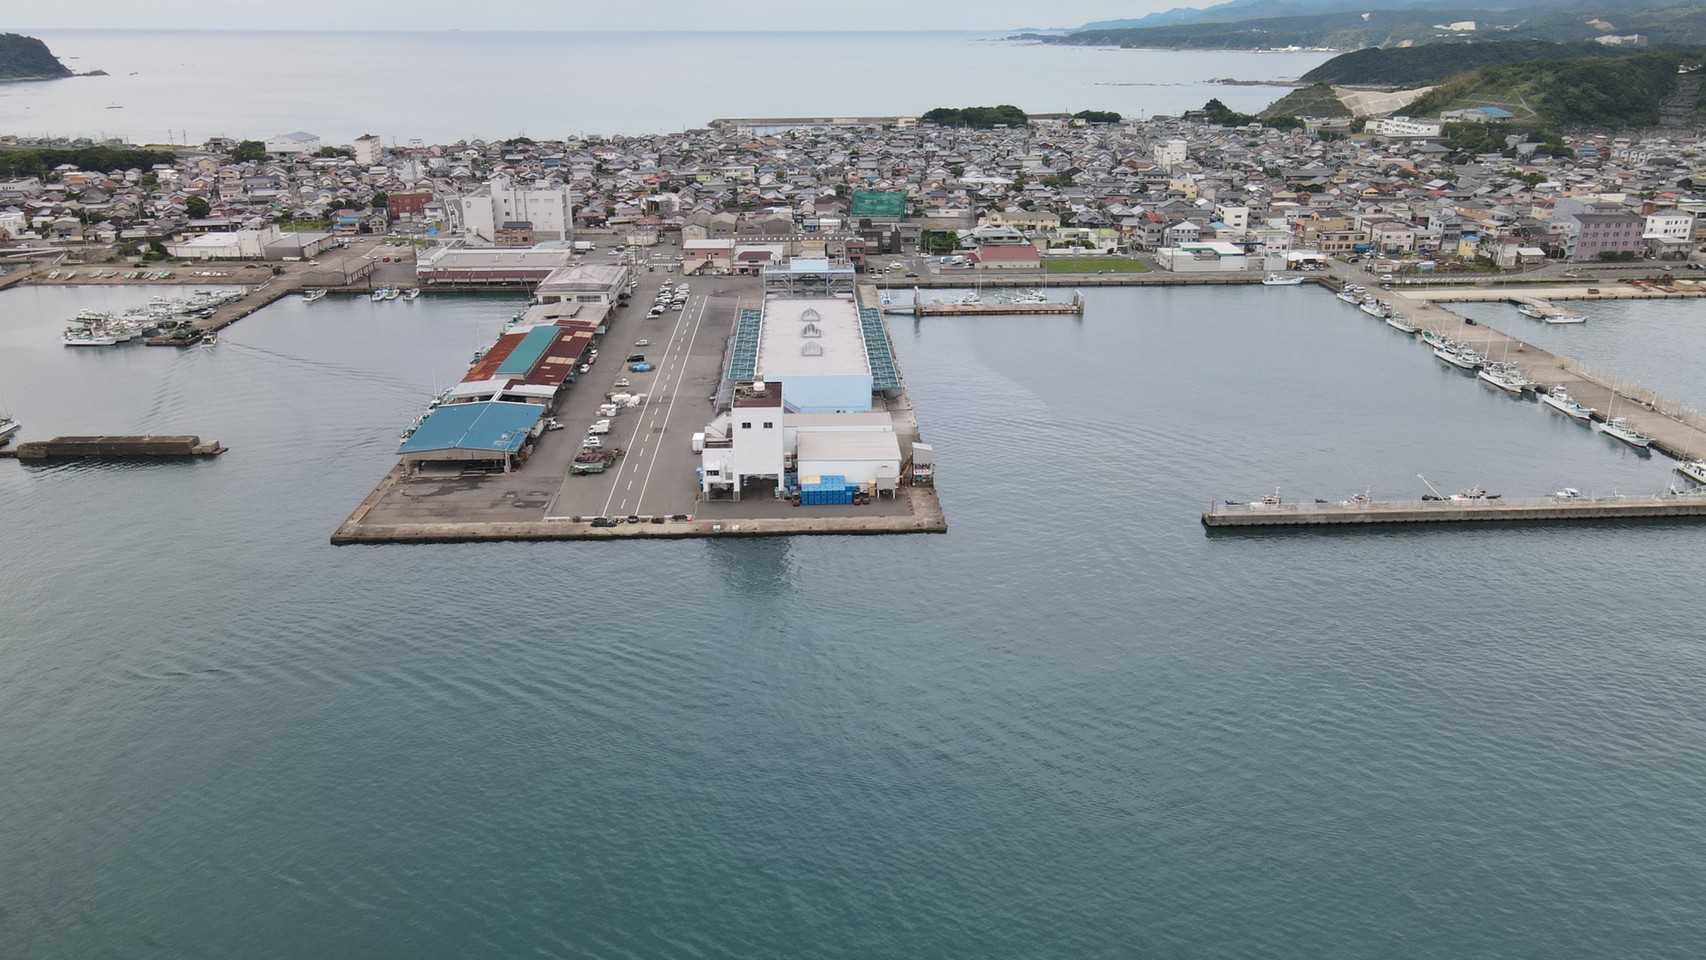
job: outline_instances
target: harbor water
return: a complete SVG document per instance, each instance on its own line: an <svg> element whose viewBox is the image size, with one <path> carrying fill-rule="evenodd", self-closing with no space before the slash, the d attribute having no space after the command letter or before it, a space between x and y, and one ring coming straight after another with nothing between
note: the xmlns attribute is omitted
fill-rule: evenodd
<svg viewBox="0 0 1706 960"><path fill-rule="evenodd" d="M89 431L196 433L232 448L211 463L0 465L0 777L0 954L22 957L740 957L1693 958L1706 938L1706 667L1700 526L1653 524L1208 536L1196 517L1210 498L1416 496L1421 472L1443 490L1652 492L1673 481L1664 457L1645 457L1444 366L1416 343L1313 287L1087 289L1086 317L895 319L893 339L926 438L937 446L946 536L331 548L326 538L391 464L398 431L517 307L515 298L426 296L415 303L286 299L226 329L215 348L67 350L56 333L76 309L147 292L28 288L0 292L0 392L30 438Z"/></svg>

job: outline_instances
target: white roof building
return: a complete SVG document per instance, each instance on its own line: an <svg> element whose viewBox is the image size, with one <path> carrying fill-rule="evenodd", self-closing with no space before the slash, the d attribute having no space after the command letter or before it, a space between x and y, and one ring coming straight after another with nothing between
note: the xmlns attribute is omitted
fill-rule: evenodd
<svg viewBox="0 0 1706 960"><path fill-rule="evenodd" d="M789 410L806 413L841 413L870 411L873 381L857 306L850 299L826 298L775 298L765 302L756 366L759 378L782 383Z"/></svg>

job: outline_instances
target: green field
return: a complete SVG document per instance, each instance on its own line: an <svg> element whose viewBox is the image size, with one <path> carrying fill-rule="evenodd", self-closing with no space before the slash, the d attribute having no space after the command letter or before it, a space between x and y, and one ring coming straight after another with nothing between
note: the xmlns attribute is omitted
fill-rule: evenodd
<svg viewBox="0 0 1706 960"><path fill-rule="evenodd" d="M1051 274L1064 273L1144 273L1149 271L1143 263L1131 259L1112 257L1057 258L1045 257L1043 261L1046 272Z"/></svg>

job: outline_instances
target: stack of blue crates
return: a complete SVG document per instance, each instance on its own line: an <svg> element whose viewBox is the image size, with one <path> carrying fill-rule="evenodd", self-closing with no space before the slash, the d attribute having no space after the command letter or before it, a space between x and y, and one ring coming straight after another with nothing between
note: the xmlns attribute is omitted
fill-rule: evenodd
<svg viewBox="0 0 1706 960"><path fill-rule="evenodd" d="M849 505L853 503L854 494L859 490L858 484L849 484L843 475L822 476L817 483L805 484L801 486L801 505Z"/></svg>

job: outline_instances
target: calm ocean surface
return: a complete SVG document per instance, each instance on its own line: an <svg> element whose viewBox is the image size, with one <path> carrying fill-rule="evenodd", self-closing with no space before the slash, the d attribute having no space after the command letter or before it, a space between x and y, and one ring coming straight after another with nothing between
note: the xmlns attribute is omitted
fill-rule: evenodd
<svg viewBox="0 0 1706 960"><path fill-rule="evenodd" d="M161 31L33 30L74 71L106 70L110 76L0 85L0 133L120 136L139 143L201 142L213 134L255 139L302 129L338 144L372 132L390 143L419 138L430 144L525 134L536 138L680 131L723 117L915 115L936 106L1011 103L1034 113L1106 108L1131 116L1180 113L1217 97L1235 109L1256 112L1289 91L1281 87L1212 85L1216 79L1292 80L1333 56L1327 53L1258 54L1240 51L1139 51L1016 44L982 33L257 33Z"/></svg>
<svg viewBox="0 0 1706 960"><path fill-rule="evenodd" d="M235 325L215 349L68 351L53 336L74 309L146 293L28 288L0 293L0 390L30 437L92 430L198 432L232 448L206 464L0 466L0 955L11 957L707 957L1697 958L1706 939L1706 566L1698 526L1535 527L1208 537L1196 517L1210 497L1416 495L1419 471L1445 489L1478 483L1511 497L1571 486L1648 493L1670 482L1668 460L1647 459L1446 368L1409 340L1312 288L1091 290L1087 318L898 321L894 339L927 437L938 445L947 536L332 549L326 538L388 467L400 427L517 305L507 298L285 301ZM1640 377L1663 352L1649 348L1617 358Z"/></svg>

